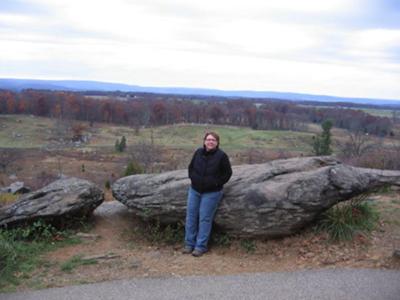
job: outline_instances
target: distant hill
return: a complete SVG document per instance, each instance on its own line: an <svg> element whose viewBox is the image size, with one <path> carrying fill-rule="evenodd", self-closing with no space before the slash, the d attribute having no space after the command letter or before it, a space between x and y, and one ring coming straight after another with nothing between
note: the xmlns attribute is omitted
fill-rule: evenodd
<svg viewBox="0 0 400 300"><path fill-rule="evenodd" d="M384 99L362 98L339 97L323 95L317 95L298 93L279 92L267 91L225 90L194 88L172 87L147 87L115 83L92 81L64 80L46 80L24 79L0 79L0 89L7 89L17 91L25 89L65 90L70 91L107 91L136 92L142 92L164 94L193 95L206 96L216 96L234 98L267 98L297 101L339 102L380 105L400 106L400 99Z"/></svg>

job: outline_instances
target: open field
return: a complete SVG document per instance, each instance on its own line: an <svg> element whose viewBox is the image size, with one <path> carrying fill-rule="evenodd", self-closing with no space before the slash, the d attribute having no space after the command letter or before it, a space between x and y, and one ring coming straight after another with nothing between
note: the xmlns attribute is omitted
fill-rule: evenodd
<svg viewBox="0 0 400 300"><path fill-rule="evenodd" d="M47 118L39 118L31 116L19 115L0 115L0 147L5 148L39 148L48 143L48 141L51 137L51 131L54 127L54 121Z"/></svg>
<svg viewBox="0 0 400 300"><path fill-rule="evenodd" d="M71 123L63 124L52 119L21 115L0 115L0 148L7 149L14 149L17 156L15 160L10 166L7 173L16 175L18 179L26 182L36 188L42 184L36 181L43 177L55 177L61 172L66 175L82 177L93 181L102 186L107 181L111 182L123 175L125 167L135 149L135 145L143 144L147 147L153 146L160 150L150 159L158 162L156 167L152 167L150 171L157 172L187 167L194 149L201 146L203 136L206 131L217 131L221 137L221 146L230 156L233 164L252 163L278 158L311 154L313 132L271 131L253 130L248 128L225 126L180 124L149 128L143 128L137 129L129 127L102 123L96 123L91 126L86 122L73 122L84 126L83 134L88 138L85 143L77 143L71 142L72 133L61 130L66 127L71 126ZM123 153L119 153L114 150L115 141L123 136L127 138L127 150ZM9 182L8 178L3 175L1 180L5 185ZM59 140L64 137L64 141Z"/></svg>
<svg viewBox="0 0 400 300"><path fill-rule="evenodd" d="M385 117L392 118L393 116L393 110L383 109L376 109L364 108L359 109L365 112L374 116ZM397 111L397 115L400 115L399 111Z"/></svg>
<svg viewBox="0 0 400 300"><path fill-rule="evenodd" d="M394 110L389 109L385 108L380 109L376 108L370 108L352 107L340 106L340 108L351 109L363 111L371 115L381 117L385 117L392 118ZM318 108L332 108L332 106L331 106L330 106L319 105L314 107ZM299 106L309 107L312 105L300 105ZM399 115L400 113L397 109L397 115Z"/></svg>
<svg viewBox="0 0 400 300"><path fill-rule="evenodd" d="M153 142L160 146L175 148L190 149L194 149L201 144L202 137L206 131L217 131L221 137L221 146L225 149L237 150L252 148L279 149L289 149L292 151L311 151L310 145L313 134L305 132L283 131L273 131L253 130L249 128L228 126L179 124L150 128L141 128L138 132L133 128L122 126L118 126L110 124L98 123L91 127L86 122L79 122L86 127L85 131L90 137L90 141L84 148L91 148L106 147L113 148L116 139L120 138L124 135L128 141L128 145L143 141L150 142L153 135ZM5 148L40 148L51 143L51 139L57 139L56 128L56 121L48 118L19 115L0 115L0 147Z"/></svg>

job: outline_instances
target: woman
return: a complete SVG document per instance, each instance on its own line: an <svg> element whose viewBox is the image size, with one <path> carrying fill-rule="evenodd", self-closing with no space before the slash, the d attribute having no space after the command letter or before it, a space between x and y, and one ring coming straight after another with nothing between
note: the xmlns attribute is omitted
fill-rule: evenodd
<svg viewBox="0 0 400 300"><path fill-rule="evenodd" d="M232 171L228 156L219 148L219 136L214 132L209 132L204 135L203 147L196 150L191 161L188 169L191 182L191 186L189 189L187 201L187 209L185 231L185 246L183 252L185 254L191 254L196 257L203 255L208 250L207 246L211 231L214 217L216 211L223 194L222 189L224 184L228 182L232 174Z"/></svg>

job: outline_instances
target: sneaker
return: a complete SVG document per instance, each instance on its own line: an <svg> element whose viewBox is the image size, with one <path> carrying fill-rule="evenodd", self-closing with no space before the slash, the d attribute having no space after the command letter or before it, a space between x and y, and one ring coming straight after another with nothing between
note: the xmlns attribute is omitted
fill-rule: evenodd
<svg viewBox="0 0 400 300"><path fill-rule="evenodd" d="M193 252L193 248L188 246L185 246L182 251L182 254L191 254Z"/></svg>
<svg viewBox="0 0 400 300"><path fill-rule="evenodd" d="M199 257L203 255L206 251L203 251L195 249L192 253L193 256L195 257Z"/></svg>

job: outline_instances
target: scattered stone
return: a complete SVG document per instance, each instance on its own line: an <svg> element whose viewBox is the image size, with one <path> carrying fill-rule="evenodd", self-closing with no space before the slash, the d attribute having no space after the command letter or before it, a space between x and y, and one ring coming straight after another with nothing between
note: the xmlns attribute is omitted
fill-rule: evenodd
<svg viewBox="0 0 400 300"><path fill-rule="evenodd" d="M130 265L130 268L137 269L141 267L142 266L142 262L140 260L136 260L136 259L132 261Z"/></svg>
<svg viewBox="0 0 400 300"><path fill-rule="evenodd" d="M154 258L160 258L161 256L161 252L157 250L156 251L152 251L148 252L149 257Z"/></svg>
<svg viewBox="0 0 400 300"><path fill-rule="evenodd" d="M326 259L322 261L322 264L325 265L331 265L336 263L337 262L333 259Z"/></svg>
<svg viewBox="0 0 400 300"><path fill-rule="evenodd" d="M93 260L106 259L104 260L119 258L120 256L121 255L111 254L101 254L99 255L95 255L82 257L82 260Z"/></svg>
<svg viewBox="0 0 400 300"><path fill-rule="evenodd" d="M85 239L95 240L101 237L99 236L101 235L95 234L91 234L79 232L76 235L77 237Z"/></svg>
<svg viewBox="0 0 400 300"><path fill-rule="evenodd" d="M308 254L307 252L304 256L309 259L314 257L316 255L314 253L310 252Z"/></svg>
<svg viewBox="0 0 400 300"><path fill-rule="evenodd" d="M232 178L226 185L224 189L224 196L218 209L215 220L216 225L222 230L233 236L273 238L294 234L313 222L320 214L339 202L348 200L356 196L386 185L400 185L400 171L379 170L353 167L341 163L333 157L300 157L289 159L277 160L262 164L234 166ZM124 177L116 181L112 186L113 197L127 206L138 216L144 219L155 219L162 223L166 224L179 222L184 223L186 212L186 203L187 193L190 183L186 169L158 174L146 174Z"/></svg>

